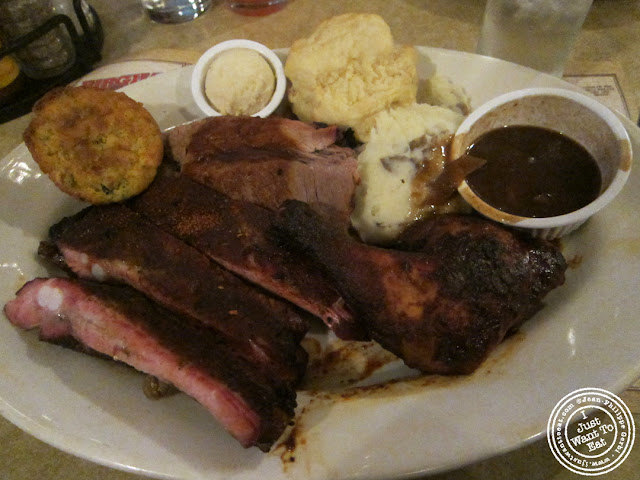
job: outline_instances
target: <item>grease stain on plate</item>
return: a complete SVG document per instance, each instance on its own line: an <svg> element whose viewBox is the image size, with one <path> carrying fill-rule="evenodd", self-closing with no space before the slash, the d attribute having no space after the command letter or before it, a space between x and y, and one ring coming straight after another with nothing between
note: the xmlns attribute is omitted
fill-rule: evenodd
<svg viewBox="0 0 640 480"><path fill-rule="evenodd" d="M428 389L447 388L459 383L474 380L480 376L499 375L504 365L508 365L509 359L523 342L526 336L524 332L517 331L506 338L473 374L448 376L423 374L407 367L395 356L381 347L375 342L351 342L334 339L323 346L319 340L313 337L304 339L303 345L309 354L309 364L306 376L298 396L299 405L295 417L270 454L280 457L285 473L294 466L301 467L307 457L306 447L313 443L314 427L338 405L361 400L385 398L390 401Z"/></svg>

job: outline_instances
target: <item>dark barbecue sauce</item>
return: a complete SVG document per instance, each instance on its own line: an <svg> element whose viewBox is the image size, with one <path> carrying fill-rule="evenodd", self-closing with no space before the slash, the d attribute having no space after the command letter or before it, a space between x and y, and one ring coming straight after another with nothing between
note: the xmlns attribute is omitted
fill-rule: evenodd
<svg viewBox="0 0 640 480"><path fill-rule="evenodd" d="M469 154L485 159L487 163L467 176L466 180L471 189L487 203L504 212L525 217L550 217L570 213L588 204L598 196L601 188L601 173L595 160L585 148L563 134L543 128L528 126L508 126L490 131L480 136L468 150Z"/></svg>

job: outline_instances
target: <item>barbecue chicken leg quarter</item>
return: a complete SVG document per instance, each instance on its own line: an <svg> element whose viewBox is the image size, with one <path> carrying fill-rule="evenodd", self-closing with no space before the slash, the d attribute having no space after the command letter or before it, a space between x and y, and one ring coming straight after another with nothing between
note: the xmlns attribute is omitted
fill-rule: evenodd
<svg viewBox="0 0 640 480"><path fill-rule="evenodd" d="M287 201L282 206L274 226L276 234L291 247L306 251L332 278L340 292L374 339L384 347L404 360L407 365L427 373L450 374L467 374L473 372L505 337L538 311L546 294L563 283L566 264L564 257L553 245L532 239L480 218L458 215L434 216L414 224L400 237L396 250L366 245L355 239L339 227L339 223L321 217L307 205L298 201Z"/></svg>

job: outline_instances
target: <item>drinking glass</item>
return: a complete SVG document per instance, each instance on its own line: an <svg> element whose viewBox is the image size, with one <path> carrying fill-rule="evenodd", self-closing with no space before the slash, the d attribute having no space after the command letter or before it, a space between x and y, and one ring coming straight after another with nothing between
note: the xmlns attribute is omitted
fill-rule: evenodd
<svg viewBox="0 0 640 480"><path fill-rule="evenodd" d="M481 34L476 53L492 56L530 67L557 76L562 76L569 55L590 8L593 0L488 0L486 6Z"/></svg>
<svg viewBox="0 0 640 480"><path fill-rule="evenodd" d="M192 20L202 15L206 10L210 8L212 4L212 0L141 0L142 5L152 21L163 23L180 23Z"/></svg>
<svg viewBox="0 0 640 480"><path fill-rule="evenodd" d="M278 11L284 8L289 2L289 0L225 0L226 6L238 14L249 16L264 16Z"/></svg>

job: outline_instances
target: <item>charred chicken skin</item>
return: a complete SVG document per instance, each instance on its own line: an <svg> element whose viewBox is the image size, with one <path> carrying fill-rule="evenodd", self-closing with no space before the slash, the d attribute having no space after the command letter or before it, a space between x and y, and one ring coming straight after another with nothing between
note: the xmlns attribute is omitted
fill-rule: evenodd
<svg viewBox="0 0 640 480"><path fill-rule="evenodd" d="M473 372L506 336L538 311L546 294L563 283L566 263L561 253L552 245L525 237L483 219L467 216L435 216L415 224L400 236L396 249L387 249L366 245L351 236L335 222L323 218L303 202L287 201L280 210L276 226L277 235L292 246L308 253L330 275L339 291L374 340L404 360L407 365L427 373L450 374L467 374Z"/></svg>

